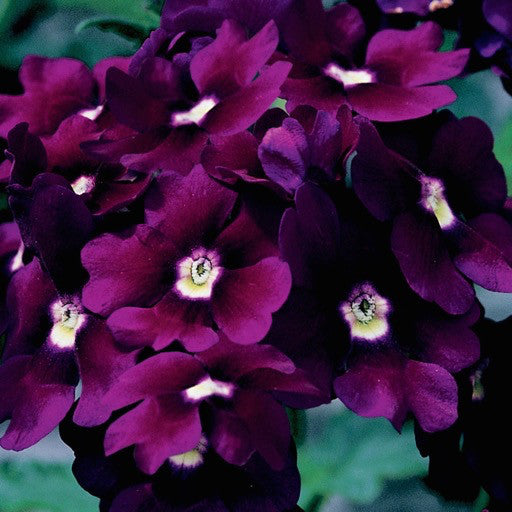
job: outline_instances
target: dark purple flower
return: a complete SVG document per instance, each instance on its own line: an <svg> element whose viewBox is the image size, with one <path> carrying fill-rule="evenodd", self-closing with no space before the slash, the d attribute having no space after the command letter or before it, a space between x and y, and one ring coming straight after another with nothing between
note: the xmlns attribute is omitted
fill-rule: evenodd
<svg viewBox="0 0 512 512"><path fill-rule="evenodd" d="M368 43L364 62L357 59L357 48L364 36L364 24L357 10L346 4L339 5L324 13L321 1L302 0L294 3L284 30L284 40L289 48L291 57L299 62L284 85L282 96L288 100L288 108L293 109L296 105L307 104L322 110L337 110L341 104L347 103L359 113L373 120L389 122L415 118L430 114L433 110L453 102L456 98L453 92L447 85L428 85L457 76L463 70L470 52L466 49L449 52L437 52L442 43L442 29L433 22L425 23L412 30L383 30L374 35Z"/></svg>
<svg viewBox="0 0 512 512"><path fill-rule="evenodd" d="M260 341L270 328L273 312L277 311L287 298L291 283L288 265L277 258L276 244L245 205L235 219L230 218L237 195L209 177L201 166L197 166L190 174L183 178L175 174L162 174L146 197L146 224L137 226L132 234L106 234L87 244L82 252L82 262L91 276L83 292L84 305L100 315L111 315L108 323L118 341L134 346L151 345L158 350L178 339L191 351L204 350L218 341L217 326L234 342L248 344ZM118 257L117 265L112 265L112 250Z"/></svg>
<svg viewBox="0 0 512 512"><path fill-rule="evenodd" d="M460 374L460 420L448 432L435 435L426 434L417 429L417 443L423 455L429 457L429 482L437 490L450 499L458 499L473 500L483 486L490 497L488 511L501 512L509 510L512 504L512 483L508 466L512 450L512 446L509 440L506 402L510 393L510 387L507 376L511 352L509 344L503 342L510 337L511 317L501 322L494 322L486 319L481 321L477 326L482 345L482 356L478 363L469 370Z"/></svg>
<svg viewBox="0 0 512 512"><path fill-rule="evenodd" d="M353 122L350 110L346 107L342 107L336 117L324 111L315 112L309 109L301 108L296 109L289 118L285 119L280 127L269 129L263 138L258 150L258 155L264 172L268 178L280 186L289 194L293 194L299 185L308 180L324 182L339 179L343 173L343 166L357 143L358 131Z"/></svg>
<svg viewBox="0 0 512 512"><path fill-rule="evenodd" d="M229 184L233 184L239 181L266 187L285 197L292 195L297 187L305 180L325 182L340 179L344 172L343 165L357 144L358 130L352 119L352 115L348 107L342 107L336 117L326 112L315 110L309 107L299 107L289 116L272 113L271 125L263 128L260 123L256 128L261 128L262 141L248 131L231 136L213 138L202 154L202 162L209 174ZM272 125L277 121L277 126Z"/></svg>
<svg viewBox="0 0 512 512"><path fill-rule="evenodd" d="M361 134L356 156L352 162L351 175L355 192L370 212L379 220L391 220L393 224L392 239L393 251L411 288L426 300L435 302L449 313L458 314L468 311L474 300L474 289L465 277L488 289L496 291L512 291L512 255L508 241L512 235L512 227L497 213L505 202L506 190L503 169L494 156L492 134L483 122L475 118L456 119L447 118L434 134L432 144L422 162L422 169L429 169L427 174L384 146L375 128L367 120L359 119Z"/></svg>
<svg viewBox="0 0 512 512"><path fill-rule="evenodd" d="M441 310L417 299L408 288L392 258L389 244L379 226L367 216L357 202L347 194L339 198L340 212L326 193L312 184L304 184L296 192L296 209L288 209L283 216L280 235L281 254L290 265L295 286L305 290L314 298L309 307L314 308L335 371L342 374L334 380L334 389L343 403L362 416L386 416L398 430L409 412L413 413L426 431L445 429L455 421L457 413L457 386L450 372L458 371L474 362L479 354L478 340L470 328L480 315L476 306L465 316L452 318Z"/></svg>
<svg viewBox="0 0 512 512"><path fill-rule="evenodd" d="M135 445L134 457L139 468L147 474L154 474L168 459L195 449L203 443L210 446L229 464L245 465L254 452L258 452L274 470L281 470L285 466L291 441L287 414L278 400L287 403L290 399L295 405L302 396L308 405L313 401L317 406L326 399L305 377L301 371L296 369L292 361L271 346L259 344L245 347L231 343L225 337L213 347L195 356L178 352L159 353L140 363L122 375L104 400L113 410L137 403L136 407L124 414L110 425L105 435L105 453L109 455L129 446Z"/></svg>
<svg viewBox="0 0 512 512"><path fill-rule="evenodd" d="M109 456L104 456L103 441L108 424L100 427L84 429L73 424L68 417L61 425L60 430L63 440L74 449L76 458L72 469L78 481L87 491L101 499L101 509L110 512L141 512L145 510L156 510L172 512L243 512L249 509L265 512L300 512L300 508L294 508L299 496L300 481L296 463L295 448L291 446L283 469L275 471L255 452L244 466L231 465L218 456L204 437L195 449L183 454L169 457L155 475L144 474L136 467L133 457L133 449L128 448Z"/></svg>
<svg viewBox="0 0 512 512"><path fill-rule="evenodd" d="M105 67L118 66L124 69L130 59L119 57L109 58L99 62L91 72L83 63L77 60L66 58L54 59L30 55L25 58L20 69L19 78L25 92L20 96L0 95L0 137L6 138L9 131L18 123L25 122L29 124L31 133L39 135L49 135L55 132L59 125L66 117L80 112L86 116L92 116L94 109L104 100L104 79Z"/></svg>
<svg viewBox="0 0 512 512"><path fill-rule="evenodd" d="M9 201L14 216L18 224L23 242L26 248L36 253L58 289L63 293L75 293L84 281L84 273L80 263L80 251L93 232L92 216L80 197L76 195L67 181L62 177L55 174L42 173L37 175L30 187L15 185L9 187L10 196Z"/></svg>
<svg viewBox="0 0 512 512"><path fill-rule="evenodd" d="M62 176L67 180L72 190L88 207L93 214L100 215L121 209L137 199L149 185L150 176L125 169L121 166L102 163L86 155L80 147L81 142L99 137L101 132L97 124L81 115L73 115L63 121L55 133L42 139L28 132L29 126L25 123L19 124L8 133L8 155L12 163L9 175L11 184L30 186L37 175L46 172Z"/></svg>
<svg viewBox="0 0 512 512"><path fill-rule="evenodd" d="M109 410L101 405L101 397L120 373L134 363L135 353L123 354L115 347L112 337L104 323L85 312L78 296L58 293L49 277L42 271L38 260L34 259L15 273L8 287L7 306L9 315L3 359L0 369L0 388L2 399L0 403L0 421L11 420L0 444L5 449L21 450L34 444L53 430L65 416L74 402L76 386L80 375L83 387L79 406L75 412L75 421L85 425L89 421L103 422L108 418Z"/></svg>
<svg viewBox="0 0 512 512"><path fill-rule="evenodd" d="M123 163L130 168L149 172L159 169L186 173L198 161L208 135L229 135L245 130L259 118L277 97L291 66L284 62L276 62L265 68L278 43L278 32L274 23L270 22L248 41L241 26L232 21L225 21L218 30L216 39L205 44L204 39L193 42L190 54L178 53L171 55L171 60L150 54L153 44L160 43L159 37L144 51L150 55L137 60L137 76L132 76L113 68L107 74L107 98L109 107L118 121L133 130L129 137L110 136L107 132L100 141L89 143L85 146L92 154Z"/></svg>

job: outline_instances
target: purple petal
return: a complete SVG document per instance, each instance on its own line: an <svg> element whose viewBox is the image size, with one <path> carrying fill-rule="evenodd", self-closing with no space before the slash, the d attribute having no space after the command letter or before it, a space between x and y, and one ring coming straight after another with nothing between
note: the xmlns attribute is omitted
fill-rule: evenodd
<svg viewBox="0 0 512 512"><path fill-rule="evenodd" d="M196 384L206 375L202 364L191 355L179 352L166 352L157 354L130 368L120 375L105 397L105 401L110 407L111 412L137 402L144 398L163 396L178 393Z"/></svg>
<svg viewBox="0 0 512 512"><path fill-rule="evenodd" d="M218 341L218 335L213 331L211 316L204 303L182 300L171 291L159 302L151 308L139 308L129 307L118 309L109 317L108 322L109 327L120 344L132 348L151 346L156 350L160 350L168 346L175 340L180 340L187 350L193 352L205 350L210 347Z"/></svg>
<svg viewBox="0 0 512 512"><path fill-rule="evenodd" d="M147 399L135 408L122 416L108 428L105 438L105 452L107 456L131 445L136 445L134 455L138 467L147 474L154 474L169 456L187 452L195 448L201 439L201 425L197 408L185 405L178 399L170 396L163 400Z"/></svg>
<svg viewBox="0 0 512 512"><path fill-rule="evenodd" d="M393 122L417 118L431 114L434 110L454 102L457 97L450 87L443 85L412 87L376 83L358 85L350 88L347 92L348 100L354 110L360 114L374 121Z"/></svg>
<svg viewBox="0 0 512 512"><path fill-rule="evenodd" d="M391 243L393 252L407 281L413 290L425 300L435 302L447 312L451 314L461 314L467 312L474 302L474 291L472 286L458 271L450 257L439 227L435 218L419 213L403 213L394 220Z"/></svg>
<svg viewBox="0 0 512 512"><path fill-rule="evenodd" d="M276 48L279 37L276 25L272 20L254 36L247 41L242 27L232 20L226 20L218 30L216 39L210 44L196 54L191 63L190 70L193 81L201 94L206 95L213 94L220 98L232 94L241 88L247 86L253 79L264 64L269 60Z"/></svg>
<svg viewBox="0 0 512 512"><path fill-rule="evenodd" d="M341 88L338 84L327 78L322 76L318 76L310 78L288 78L281 88L281 97L288 100L286 104L287 110L291 112L297 107L301 105L309 105L319 110L336 113L341 106L347 103L345 95Z"/></svg>
<svg viewBox="0 0 512 512"><path fill-rule="evenodd" d="M9 203L19 226L25 246L36 251L59 291L63 293L75 291L84 278L80 262L80 251L92 233L93 227L92 216L81 198L74 193L66 180L54 174L42 173L35 178L30 188L24 188L18 185L11 185Z"/></svg>
<svg viewBox="0 0 512 512"><path fill-rule="evenodd" d="M296 198L296 210L287 209L282 219L279 236L279 244L282 257L289 263L295 285L306 286L313 284L315 268L322 268L336 260L339 253L340 229L337 211L335 206L327 194L317 186L307 183L297 189Z"/></svg>
<svg viewBox="0 0 512 512"><path fill-rule="evenodd" d="M267 334L272 322L272 314L282 306L288 296L291 286L291 275L288 265L277 258L269 257L252 266L236 270L225 270L214 291L212 306L214 319L231 341L242 344L249 344L258 342Z"/></svg>
<svg viewBox="0 0 512 512"><path fill-rule="evenodd" d="M334 381L334 389L337 396L347 407L363 417L377 417L382 416L390 420L396 429L400 430L407 413L407 406L404 395L405 391L402 379L403 370L405 359L398 353L391 351L376 353L370 353L358 358L356 362L350 365L349 370Z"/></svg>
<svg viewBox="0 0 512 512"><path fill-rule="evenodd" d="M15 406L9 413L11 421L6 432L0 441L0 445L5 449L20 451L31 446L50 433L60 423L74 403L74 389L77 382L76 368L72 351L59 352L46 345L25 364L26 356L16 356L4 364L0 368L6 368L6 378L12 377L12 371L18 377L18 381L9 381L10 393L15 393L16 397L6 400ZM13 369L11 365L19 365L27 369L23 376L20 367Z"/></svg>
<svg viewBox="0 0 512 512"><path fill-rule="evenodd" d="M55 168L62 170L69 169L75 167L87 169L96 162L83 152L80 146L81 142L97 139L100 134L96 123L88 119L81 115L74 115L64 120L60 125L56 132L51 136L43 139L44 146L48 157L48 169L51 170Z"/></svg>
<svg viewBox="0 0 512 512"><path fill-rule="evenodd" d="M25 92L20 96L14 96L0 95L0 136L7 137L8 131L20 122L27 122L30 126L31 133L42 135L53 133L63 119L74 113L91 105L93 98L95 83L90 71L81 61L65 58L53 59L30 55L23 60L19 76Z"/></svg>
<svg viewBox="0 0 512 512"><path fill-rule="evenodd" d="M321 0L297 0L292 3L292 7L286 12L286 21L283 25L282 31L284 40L290 52L293 57L310 64L321 66L330 58L331 50L327 37L326 31L327 25L327 18Z"/></svg>
<svg viewBox="0 0 512 512"><path fill-rule="evenodd" d="M33 354L44 337L47 326L49 310L49 305L57 299L57 294L55 288L48 275L42 271L38 259L34 257L33 261L19 269L12 277L7 292L7 305L9 313L9 322L3 356L6 359L15 355L28 354Z"/></svg>
<svg viewBox="0 0 512 512"><path fill-rule="evenodd" d="M256 209L244 203L238 215L233 222L226 227L215 240L214 245L221 255L222 253L223 260L228 268L237 268L250 266L267 257L278 255L278 249L276 244L274 231L269 225L268 219L261 219L256 215L262 212L254 211Z"/></svg>
<svg viewBox="0 0 512 512"><path fill-rule="evenodd" d="M11 130L8 135L8 155L12 161L12 167L10 171L10 182L26 186L31 186L34 177L39 173L44 172L47 168L47 157L45 149L39 137L33 135L28 131L29 127L27 123L20 123Z"/></svg>
<svg viewBox="0 0 512 512"><path fill-rule="evenodd" d="M478 118L468 117L460 120L454 119L443 125L436 133L429 158L428 167L436 172L445 181L449 194L450 200L455 200L464 212L468 214L467 207L477 211L488 210L496 210L503 206L507 193L505 175L502 167L496 159L493 153L494 142L492 133L486 124Z"/></svg>
<svg viewBox="0 0 512 512"><path fill-rule="evenodd" d="M356 121L360 131L359 141L356 147L357 152L352 162L351 169L351 176L354 189L357 195L367 209L379 220L388 220L413 204L411 197L416 197L419 192L419 187L417 183L406 171L406 163L402 161L389 150L384 144L374 125L362 117L357 117Z"/></svg>
<svg viewBox="0 0 512 512"><path fill-rule="evenodd" d="M335 6L327 11L327 32L329 40L333 48L342 55L348 58L352 57L354 52L365 36L366 31L364 22L358 9L348 4L340 4Z"/></svg>
<svg viewBox="0 0 512 512"><path fill-rule="evenodd" d="M201 353L196 355L196 358L203 362L212 372L219 371L233 382L250 373L262 369L271 369L284 374L292 374L295 370L295 366L291 360L275 348L269 345L255 344L256 345L243 346L233 343L223 337L220 342L211 348Z"/></svg>
<svg viewBox="0 0 512 512"><path fill-rule="evenodd" d="M310 159L308 142L304 130L299 122L292 118L286 118L281 127L268 130L261 143L258 150L258 155L266 175L290 194L293 194L295 190L304 180L309 164Z"/></svg>
<svg viewBox="0 0 512 512"><path fill-rule="evenodd" d="M240 466L246 464L253 453L255 449L251 437L248 425L235 413L229 410L225 410L218 408L213 413L213 426L209 438L215 451L228 463Z"/></svg>
<svg viewBox="0 0 512 512"><path fill-rule="evenodd" d="M118 308L126 305L152 305L166 290L166 285L164 277L168 272L169 256L173 254L174 249L172 243L168 240L158 231L148 226L139 225L132 236L123 238L118 235L107 233L89 242L82 250L82 262L91 277L83 290L83 304L90 310L103 315L107 315ZM119 258L118 264L112 265L112 254Z"/></svg>
<svg viewBox="0 0 512 512"><path fill-rule="evenodd" d="M279 404L268 394L255 391L241 390L235 395L234 410L238 416L242 418L248 429L250 437L254 447L274 470L284 469L291 440L289 422L288 417L283 406Z"/></svg>
<svg viewBox="0 0 512 512"><path fill-rule="evenodd" d="M102 402L103 397L116 382L120 375L128 369L135 365L137 352L123 353L118 349L110 332L104 322L90 317L86 328L78 334L76 344L77 358L82 386L82 392L73 416L73 421L79 425L89 427L98 425L107 421L112 410Z"/></svg>
<svg viewBox="0 0 512 512"><path fill-rule="evenodd" d="M280 61L273 64L260 73L258 78L245 87L225 99L210 112L202 124L203 128L210 133L228 135L237 133L254 124L280 94L280 90L291 68L291 63Z"/></svg>
<svg viewBox="0 0 512 512"><path fill-rule="evenodd" d="M447 371L437 365L415 361L408 361L405 369L404 376L407 393L407 403L417 419L422 429L427 432L435 432L449 427L457 420L457 404L458 398L456 381Z"/></svg>
<svg viewBox="0 0 512 512"><path fill-rule="evenodd" d="M162 141L154 147L150 147L141 151L142 148L130 147L130 138L124 141L119 141L119 148L115 148L121 153L120 161L125 167L142 172L151 173L158 171L168 172L169 171L178 172L182 174L187 174L200 160L201 153L206 143L207 139L207 135L196 129L189 130L185 129L175 129ZM107 146L107 153L109 149Z"/></svg>
<svg viewBox="0 0 512 512"><path fill-rule="evenodd" d="M107 102L116 119L122 123L138 131L144 132L167 124L169 115L167 111L165 102L150 95L147 90L143 82L135 78L116 68L110 68L106 75L106 92Z"/></svg>
<svg viewBox="0 0 512 512"><path fill-rule="evenodd" d="M476 362L480 355L480 344L477 335L470 329L470 325L475 322L475 313L480 314L479 308L475 305L468 314L458 317L449 317L433 310L425 310L415 322L417 331L416 336L422 347L421 353L423 361L438 364L450 372L458 372Z"/></svg>
<svg viewBox="0 0 512 512"><path fill-rule="evenodd" d="M488 213L474 218L466 225L460 222L452 237L457 249L457 253L454 259L454 263L461 272L477 284L492 291L512 292L512 226L502 217L496 214Z"/></svg>
<svg viewBox="0 0 512 512"><path fill-rule="evenodd" d="M109 68L114 67L127 73L131 61L131 57L123 57L116 56L112 57L108 57L97 62L92 70L94 78L98 86L99 103L105 102L106 97L106 75Z"/></svg>
<svg viewBox="0 0 512 512"><path fill-rule="evenodd" d="M499 32L504 35L507 39L512 40L512 10L510 5L508 2L504 2L497 0L484 0L483 5L483 13L488 23L492 26Z"/></svg>
<svg viewBox="0 0 512 512"><path fill-rule="evenodd" d="M204 237L215 235L220 231L232 209L237 196L235 192L230 190L209 177L202 166L196 166L185 178L175 174L166 173L161 175L146 196L146 221L151 226L157 227L176 243L190 246L201 241Z"/></svg>
<svg viewBox="0 0 512 512"><path fill-rule="evenodd" d="M442 42L442 30L440 26L432 22L427 22L410 31L396 30L381 30L369 41L366 59L366 65L377 72L379 82L391 85L400 85L410 87L433 83L452 78L461 73L465 66L469 55L469 49L444 52L435 52Z"/></svg>

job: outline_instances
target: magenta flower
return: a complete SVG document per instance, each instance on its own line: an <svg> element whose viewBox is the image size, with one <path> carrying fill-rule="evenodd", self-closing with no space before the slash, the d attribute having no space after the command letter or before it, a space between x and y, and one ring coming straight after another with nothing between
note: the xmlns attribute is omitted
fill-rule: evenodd
<svg viewBox="0 0 512 512"><path fill-rule="evenodd" d="M319 405L325 399L287 357L269 345L240 346L223 339L213 347L195 356L177 352L164 352L151 357L126 372L104 399L114 410L139 402L136 407L123 415L108 428L105 438L105 454L109 455L131 445L135 445L134 456L138 466L144 473L153 474L170 458L197 448L203 438L229 464L244 465L254 452L258 452L274 470L281 470L286 465L291 439L286 412L276 399L287 403L287 396L295 403L302 396L309 403L313 397Z"/></svg>
<svg viewBox="0 0 512 512"><path fill-rule="evenodd" d="M364 38L364 24L357 10L346 4L339 5L325 13L320 1L305 1L295 2L284 32L284 38L293 59L297 61L296 67L283 87L283 95L288 101L288 108L293 109L296 105L308 104L316 108L330 111L338 109L341 104L347 103L357 112L373 120L389 122L416 118L430 114L434 110L455 101L454 92L447 85L429 85L457 76L463 70L469 55L469 50L465 49L449 52L437 52L442 43L442 29L433 22L425 23L412 30L383 30L374 35L368 43L365 60L358 63L356 50Z"/></svg>
<svg viewBox="0 0 512 512"><path fill-rule="evenodd" d="M170 174L163 174L148 194L146 202L146 224L137 226L133 232L122 235L106 234L87 244L82 252L82 261L91 278L83 290L83 300L87 308L102 315L110 315L108 323L116 338L129 346L151 345L158 351L177 339L190 351L204 350L218 341L217 327L234 342L248 344L260 341L270 329L273 313L279 309L288 296L291 280L287 264L278 259L276 244L243 205L236 217L229 223L237 197L235 193L209 178L202 167L198 166L185 178ZM119 257L119 264L112 267L111 260L112 250Z"/></svg>
<svg viewBox="0 0 512 512"><path fill-rule="evenodd" d="M255 122L277 97L291 66L284 62L276 62L264 68L278 45L278 32L274 23L270 22L248 41L240 24L227 20L219 29L215 40L198 40L193 42L190 54L176 53L170 61L155 54L161 45L168 46L170 42L161 31L148 41L148 45L142 49L144 56L136 56L133 61L140 65L132 67L134 77L113 67L107 74L107 102L116 119L130 129L129 136L118 137L118 128L104 134L101 141L89 143L85 146L91 154L113 161L119 161L130 168L148 172L156 169L177 171L185 173L198 161L208 135L230 135L244 130Z"/></svg>

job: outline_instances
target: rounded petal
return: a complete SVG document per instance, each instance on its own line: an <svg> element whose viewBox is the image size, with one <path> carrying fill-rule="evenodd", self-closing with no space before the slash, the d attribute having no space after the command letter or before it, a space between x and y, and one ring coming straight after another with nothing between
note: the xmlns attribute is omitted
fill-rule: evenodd
<svg viewBox="0 0 512 512"><path fill-rule="evenodd" d="M212 303L213 316L216 322L225 333L231 341L242 344L249 344L258 342L267 334L272 322L272 314L282 306L289 294L291 287L291 275L288 265L277 258L267 258L252 266L236 270L224 270L222 277L215 288Z"/></svg>

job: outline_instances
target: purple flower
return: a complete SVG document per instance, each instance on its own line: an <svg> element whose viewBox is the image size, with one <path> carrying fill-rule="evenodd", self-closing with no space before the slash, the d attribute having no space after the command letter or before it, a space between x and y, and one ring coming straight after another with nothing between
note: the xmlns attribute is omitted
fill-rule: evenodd
<svg viewBox="0 0 512 512"><path fill-rule="evenodd" d="M293 194L298 186L305 180L311 180L323 182L339 179L343 173L343 165L353 150L357 142L358 131L353 122L350 110L342 106L336 117L326 112L320 111L316 112L305 108L298 108L292 113L292 117L285 119L280 127L268 129L258 149L258 154L263 170L267 177L284 189L289 194Z"/></svg>
<svg viewBox="0 0 512 512"><path fill-rule="evenodd" d="M98 138L101 133L96 123L81 115L73 115L64 120L54 134L40 139L28 132L29 126L22 122L10 131L8 137L8 155L12 163L9 173L10 184L16 184L15 189L19 189L18 185L30 186L37 175L46 172L64 177L75 194L81 197L93 214L100 215L121 209L137 199L149 185L150 176L128 170L119 165L108 165L89 157L81 150L80 145L83 141Z"/></svg>
<svg viewBox="0 0 512 512"><path fill-rule="evenodd" d="M226 226L238 195L209 178L201 166L197 166L189 175L183 178L174 174L163 174L146 197L146 224L137 226L131 235L106 234L87 244L82 252L82 261L91 278L83 290L83 300L87 308L102 315L110 315L108 323L117 340L130 346L152 345L157 350L165 347L178 338L189 351L204 350L218 341L217 326L234 342L248 344L260 341L270 328L273 313L279 309L288 296L291 280L287 264L278 259L275 243L244 204L235 219ZM116 266L111 263L112 250L119 258Z"/></svg>
<svg viewBox="0 0 512 512"><path fill-rule="evenodd" d="M399 430L409 411L414 414L424 430L432 431L448 428L457 418L457 386L449 372L456 372L473 363L479 356L479 341L469 327L478 319L479 311L475 305L468 314L454 318L416 298L404 282L390 252L389 244L379 227L348 194L338 200L343 209L339 211L330 198L319 187L304 183L296 192L296 209L288 209L283 216L280 235L281 254L290 265L295 286L307 291L312 300L310 307L314 308L335 370L345 367L346 371L334 380L335 393L347 406L362 416L385 416Z"/></svg>
<svg viewBox="0 0 512 512"><path fill-rule="evenodd" d="M316 108L330 111L337 110L341 104L347 103L359 113L373 120L389 122L415 118L430 114L433 110L453 102L456 98L453 92L447 85L428 85L457 76L463 69L469 56L469 50L465 49L451 52L436 52L442 43L442 29L433 22L425 23L412 30L383 30L374 35L368 43L365 61L358 60L356 51L364 36L364 24L357 10L345 3L337 6L325 13L320 0L295 2L283 35L292 57L298 62L283 87L283 97L287 99L289 110L300 104L308 104Z"/></svg>
<svg viewBox="0 0 512 512"><path fill-rule="evenodd" d="M508 441L507 414L505 404L511 389L507 382L508 368L511 353L509 344L503 342L510 334L512 325L510 317L500 323L484 319L477 326L482 345L482 357L470 370L461 374L459 380L461 384L459 421L448 431L439 435L429 435L417 429L417 444L424 456L429 456L429 484L448 498L455 499L473 500L483 487L490 497L489 510L504 511L512 506L511 479L507 469L511 454L511 446Z"/></svg>
<svg viewBox="0 0 512 512"><path fill-rule="evenodd" d="M39 135L49 135L55 132L59 125L66 117L81 112L84 116L96 108L98 99L103 102L104 94L104 88L103 84L105 68L115 65L124 69L130 59L118 57L109 58L99 62L91 72L83 63L77 60L65 58L53 59L30 55L25 58L20 69L19 78L25 92L20 96L0 95L0 137L6 138L9 131L17 124L21 122L27 122L30 126L31 133Z"/></svg>
<svg viewBox="0 0 512 512"><path fill-rule="evenodd" d="M300 480L296 464L295 448L292 443L283 469L275 471L255 452L244 466L231 465L218 456L204 437L195 449L183 454L169 457L155 475L144 474L136 467L133 457L133 449L128 448L109 456L104 456L103 441L107 427L115 420L115 416L108 424L100 427L84 429L73 424L68 417L60 426L61 437L74 450L76 459L73 465L73 471L79 483L90 493L101 498L101 509L107 511L139 512L144 509L179 512L243 511L248 509L269 512L301 512L295 505L299 496Z"/></svg>
<svg viewBox="0 0 512 512"><path fill-rule="evenodd" d="M512 291L512 255L508 241L512 235L512 227L497 213L505 202L506 190L503 169L494 156L492 134L483 122L475 118L455 119L449 118L444 120L434 134L432 144L422 162L422 169L428 169L428 174L384 146L375 128L367 120L359 119L361 135L351 172L354 190L369 211L378 219L392 221L392 249L411 288L426 300L435 302L449 313L458 314L468 311L474 300L474 291L467 278L488 289L496 291Z"/></svg>
<svg viewBox="0 0 512 512"><path fill-rule="evenodd" d="M118 161L133 169L150 172L156 169L171 170L186 173L198 161L208 135L230 135L244 130L254 123L275 100L291 66L283 61L264 67L275 51L278 41L278 33L274 23L270 22L248 41L242 27L233 21L225 21L219 29L214 41L193 40L191 54L176 53L171 60L152 54L162 44L169 45L169 40L160 41L162 32L158 32L144 49L145 56L136 58L137 66L131 69L137 76L132 76L114 68L107 73L107 96L108 104L116 119L132 130L128 137L118 138L115 129L112 137L107 132L100 141L89 143L85 146L90 153L112 161Z"/></svg>
<svg viewBox="0 0 512 512"><path fill-rule="evenodd" d="M104 323L85 312L78 296L58 293L49 277L42 271L39 261L35 259L15 273L8 287L7 306L9 315L3 359L0 369L0 388L2 399L0 403L0 421L12 419L0 443L4 449L22 450L34 444L53 430L65 416L73 404L79 375L82 381L82 394L79 405L75 413L75 421L85 424L92 419L101 422L107 420L109 411L101 405L101 397L120 373L134 363L135 353L123 354L115 347L112 337Z"/></svg>
<svg viewBox="0 0 512 512"><path fill-rule="evenodd" d="M343 165L355 147L358 136L358 127L353 123L351 111L346 107L342 107L336 117L328 113L303 106L294 110L289 118L283 111L274 112L256 126L256 132L261 132L261 140L248 131L231 136L213 138L202 154L202 162L209 174L229 184L240 182L263 186L272 190L282 197L292 196L296 188L305 180L325 182L340 179L344 172ZM266 119L271 123L267 126L261 126Z"/></svg>
<svg viewBox="0 0 512 512"><path fill-rule="evenodd" d="M271 346L261 344L243 347L232 343L224 338L213 347L195 356L178 352L164 352L153 356L124 373L104 399L113 410L140 402L136 407L123 415L109 426L105 438L105 453L109 455L129 446L135 445L134 457L139 468L147 474L154 474L166 460L177 461L177 456L195 449L203 442L210 446L229 464L244 465L254 452L258 452L274 470L281 470L286 463L291 439L286 411L276 400L296 403L303 396L308 404L314 399L318 405L325 399L287 357Z"/></svg>

